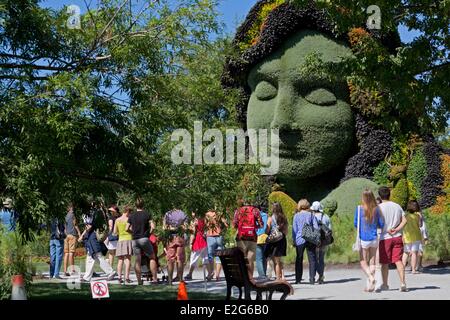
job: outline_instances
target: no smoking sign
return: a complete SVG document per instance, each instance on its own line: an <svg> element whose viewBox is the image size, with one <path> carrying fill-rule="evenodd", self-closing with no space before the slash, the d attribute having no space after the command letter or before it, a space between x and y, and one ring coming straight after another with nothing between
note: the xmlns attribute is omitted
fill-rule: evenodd
<svg viewBox="0 0 450 320"><path fill-rule="evenodd" d="M109 291L108 284L106 280L98 280L100 281L91 282L91 291L93 299L109 298Z"/></svg>

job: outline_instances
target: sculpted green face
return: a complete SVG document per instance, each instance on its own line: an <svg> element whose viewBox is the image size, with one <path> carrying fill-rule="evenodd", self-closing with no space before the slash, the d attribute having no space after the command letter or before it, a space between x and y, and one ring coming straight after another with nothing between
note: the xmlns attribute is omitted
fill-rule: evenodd
<svg viewBox="0 0 450 320"><path fill-rule="evenodd" d="M348 99L347 83L329 83L325 80L319 78L315 80L301 76L300 68L308 55L315 52L321 54L323 61L339 61L339 57L351 54L351 49L315 31L305 30L295 35L285 42L283 46L252 69L248 77L248 83L252 91L248 106L247 117L247 128L257 129L262 128L278 128L280 133L280 167L279 176L298 179L307 179L327 172L339 165L347 158L354 139L354 122Z"/></svg>

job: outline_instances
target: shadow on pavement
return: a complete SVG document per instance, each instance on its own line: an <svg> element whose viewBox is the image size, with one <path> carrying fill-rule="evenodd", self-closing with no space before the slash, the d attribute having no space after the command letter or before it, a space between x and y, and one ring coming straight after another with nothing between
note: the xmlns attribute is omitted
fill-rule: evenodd
<svg viewBox="0 0 450 320"><path fill-rule="evenodd" d="M424 268L422 273L425 274L435 274L437 275L450 274L450 269L448 268Z"/></svg>
<svg viewBox="0 0 450 320"><path fill-rule="evenodd" d="M348 282L357 281L361 280L361 278L349 278L345 279L333 280L329 281L325 280L324 284L326 285L327 284L331 284L336 283L336 284L340 283L344 283Z"/></svg>
<svg viewBox="0 0 450 320"><path fill-rule="evenodd" d="M333 296L323 296L325 297L321 297L307 298L301 298L298 300L324 300L329 299L335 297Z"/></svg>
<svg viewBox="0 0 450 320"><path fill-rule="evenodd" d="M434 286L426 286L424 287L420 287L420 288L418 287L408 288L409 291L423 290L432 289L441 289L440 287Z"/></svg>

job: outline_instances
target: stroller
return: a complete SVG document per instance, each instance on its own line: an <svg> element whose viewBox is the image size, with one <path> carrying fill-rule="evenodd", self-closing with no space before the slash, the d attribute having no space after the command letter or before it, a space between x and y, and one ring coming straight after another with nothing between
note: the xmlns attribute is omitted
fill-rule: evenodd
<svg viewBox="0 0 450 320"><path fill-rule="evenodd" d="M153 251L155 254L157 266L157 271L160 275L162 272L162 282L168 282L168 276L167 276L159 262L159 258L160 259L165 256L165 252L158 256L158 243L159 241L157 237L153 234L151 234L149 238L153 248ZM147 281L151 281L152 275L150 269L150 260L145 254L141 254L141 279L144 280L144 277Z"/></svg>

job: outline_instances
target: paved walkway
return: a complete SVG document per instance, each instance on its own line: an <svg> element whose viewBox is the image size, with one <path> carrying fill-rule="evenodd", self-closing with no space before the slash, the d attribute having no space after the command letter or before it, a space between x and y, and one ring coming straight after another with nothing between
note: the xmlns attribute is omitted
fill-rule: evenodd
<svg viewBox="0 0 450 320"><path fill-rule="evenodd" d="M326 269L325 274L325 283L321 285L299 284L293 284L295 278L293 270L285 270L285 277L293 286L295 290L294 295L288 297L288 300L369 300L373 299L380 300L450 300L450 266L443 268L425 268L423 273L419 274L406 273L406 281L410 292L399 292L399 280L396 270L390 270L389 277L390 290L377 293L367 293L363 291L366 282L363 272L358 268L336 268ZM205 283L203 280L203 271L200 269L195 271L193 276L194 280L186 282L188 291L192 290L205 292ZM223 277L218 282L214 281L206 283L206 292L226 294L226 283ZM131 278L135 282L128 285L136 285L136 277L132 273ZM305 268L303 278L308 277L307 268ZM110 284L118 284L118 280L112 280ZM67 282L67 279L49 281ZM274 294L273 299L278 299L280 295ZM377 281L381 275L377 273ZM150 285L146 281L143 285ZM235 292L237 296L237 290Z"/></svg>

